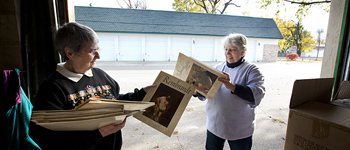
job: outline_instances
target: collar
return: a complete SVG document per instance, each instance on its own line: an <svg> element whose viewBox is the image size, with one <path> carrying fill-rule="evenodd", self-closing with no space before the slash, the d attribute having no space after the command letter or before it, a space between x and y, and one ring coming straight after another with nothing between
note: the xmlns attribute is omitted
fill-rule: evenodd
<svg viewBox="0 0 350 150"><path fill-rule="evenodd" d="M234 63L228 63L226 60L226 65L230 68L234 68L240 65L245 61L244 57L243 56L240 60Z"/></svg>
<svg viewBox="0 0 350 150"><path fill-rule="evenodd" d="M92 70L90 69L83 74L78 74L70 71L63 67L65 63L66 62L57 64L57 68L56 71L70 80L74 82L78 82L84 75L88 77L93 77Z"/></svg>

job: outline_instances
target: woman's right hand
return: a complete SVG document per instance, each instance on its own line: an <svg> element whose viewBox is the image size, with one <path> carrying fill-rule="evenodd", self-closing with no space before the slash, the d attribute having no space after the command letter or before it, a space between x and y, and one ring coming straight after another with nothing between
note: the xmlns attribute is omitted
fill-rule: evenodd
<svg viewBox="0 0 350 150"><path fill-rule="evenodd" d="M144 89L146 93L152 88L156 87L156 84L152 84L154 85L150 85L142 88Z"/></svg>
<svg viewBox="0 0 350 150"><path fill-rule="evenodd" d="M225 87L233 92L235 92L236 85L232 83L231 82L229 74L225 72L221 72L227 77L218 77L218 81L222 82L225 86Z"/></svg>
<svg viewBox="0 0 350 150"><path fill-rule="evenodd" d="M115 133L124 127L126 122L126 117L123 122L119 124L116 125L112 123L112 124L107 125L100 128L99 127L99 131L102 136L103 137L107 136L111 134Z"/></svg>

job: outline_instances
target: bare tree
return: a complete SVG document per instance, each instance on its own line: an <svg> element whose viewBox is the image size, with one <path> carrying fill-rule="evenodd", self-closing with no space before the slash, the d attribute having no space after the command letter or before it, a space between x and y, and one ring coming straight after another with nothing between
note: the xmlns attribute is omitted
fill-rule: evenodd
<svg viewBox="0 0 350 150"><path fill-rule="evenodd" d="M133 9L147 9L147 5L146 0L121 0L126 4L126 8ZM120 4L120 0L116 0L117 4L122 8L124 8L124 5Z"/></svg>
<svg viewBox="0 0 350 150"><path fill-rule="evenodd" d="M298 1L289 0L284 0L284 1L292 3L290 4L294 4L309 5L315 4L326 3L331 3L331 0L317 1L309 1L311 2L300 1L302 2Z"/></svg>
<svg viewBox="0 0 350 150"><path fill-rule="evenodd" d="M143 1L140 0L136 0L138 1L134 2L134 8L137 9L147 9L147 7L146 0L141 0Z"/></svg>
<svg viewBox="0 0 350 150"><path fill-rule="evenodd" d="M223 4L222 10L219 10L220 6L221 2L222 4L221 0L194 0L194 3L199 6L203 8L204 9L206 13L211 13L215 14L218 13L223 14L228 6L231 5L233 5L237 7L241 7L240 6L236 4L233 2L232 2L233 0L224 1Z"/></svg>

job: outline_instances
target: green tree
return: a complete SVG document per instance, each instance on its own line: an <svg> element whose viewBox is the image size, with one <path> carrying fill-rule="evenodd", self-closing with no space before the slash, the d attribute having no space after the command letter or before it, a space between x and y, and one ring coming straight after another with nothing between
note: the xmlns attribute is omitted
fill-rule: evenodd
<svg viewBox="0 0 350 150"><path fill-rule="evenodd" d="M308 52L312 50L315 46L316 42L315 41L312 37L309 31L305 30L304 29L300 21L298 21L298 22L294 24L294 29L291 29L292 37L297 48L297 53L300 57L301 53L302 52Z"/></svg>
<svg viewBox="0 0 350 150"><path fill-rule="evenodd" d="M273 18L275 21L281 33L284 38L278 41L279 50L282 52L284 52L295 44L293 39L292 38L292 33L294 29L294 22L290 21L284 21L284 18L280 18L278 14L277 16Z"/></svg>
<svg viewBox="0 0 350 150"><path fill-rule="evenodd" d="M301 50L301 52L312 52L312 49L315 48L316 44L316 40L314 39L309 31L306 30L302 32Z"/></svg>
<svg viewBox="0 0 350 150"><path fill-rule="evenodd" d="M172 3L172 8L177 11L194 12L204 12L204 9L201 7L197 5L192 1L194 0L174 0L174 3Z"/></svg>
<svg viewBox="0 0 350 150"><path fill-rule="evenodd" d="M274 19L281 33L284 38L278 41L279 50L283 52L287 50L289 48L293 46L297 46L297 53L300 57L302 51L303 52L310 52L315 46L316 42L312 37L309 31L306 30L305 31L299 20L296 24L294 21L288 20L290 21L285 21L277 15Z"/></svg>

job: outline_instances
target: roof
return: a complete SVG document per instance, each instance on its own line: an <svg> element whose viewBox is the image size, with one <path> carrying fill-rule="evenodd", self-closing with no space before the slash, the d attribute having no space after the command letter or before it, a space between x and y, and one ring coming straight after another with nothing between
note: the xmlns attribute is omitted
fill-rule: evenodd
<svg viewBox="0 0 350 150"><path fill-rule="evenodd" d="M272 18L264 18L244 16L239 16L216 14L169 11L148 10L134 9L109 8L97 7L89 7L75 6L75 16L76 22L86 25L90 27L97 32L129 33L158 34L198 35L207 36L225 36L231 33L240 33L245 35L249 38L258 38L279 39L283 38L276 24Z"/></svg>

